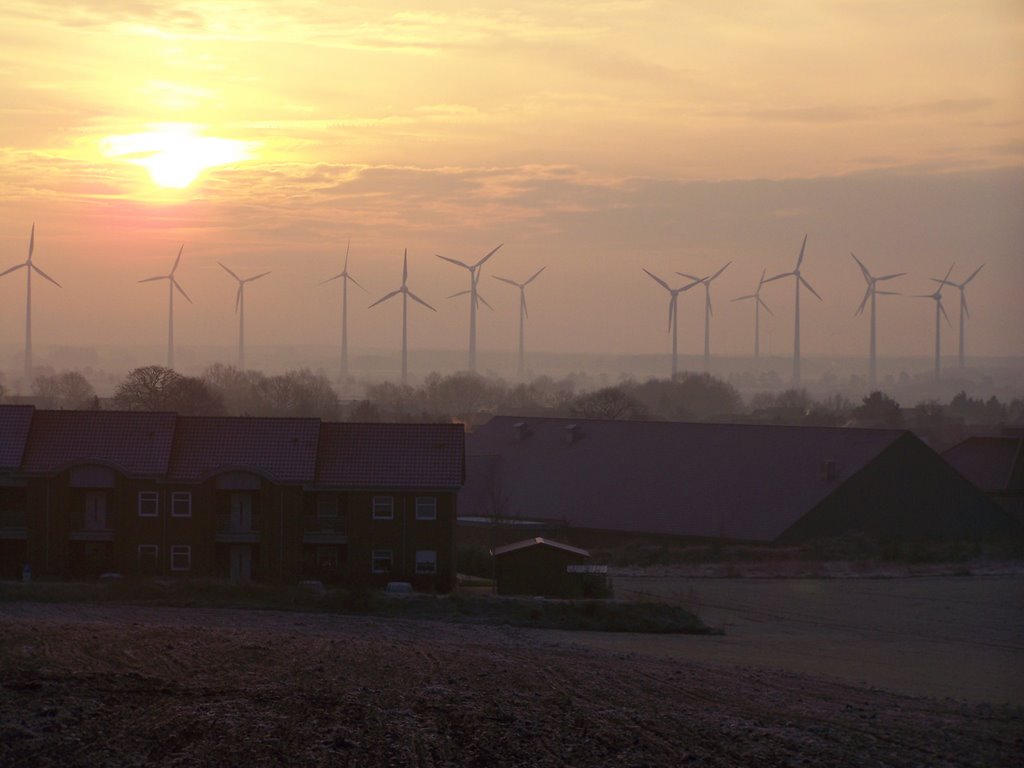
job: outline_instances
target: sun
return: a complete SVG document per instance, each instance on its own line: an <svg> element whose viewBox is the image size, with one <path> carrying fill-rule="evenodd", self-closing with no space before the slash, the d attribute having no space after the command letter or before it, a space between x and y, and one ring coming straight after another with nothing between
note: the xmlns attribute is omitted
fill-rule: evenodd
<svg viewBox="0 0 1024 768"><path fill-rule="evenodd" d="M151 130L134 134L110 136L101 141L101 149L107 156L136 164L145 168L156 185L163 188L182 189L187 187L207 169L237 162L249 157L248 144L242 141L201 135L199 125L174 123L153 125Z"/></svg>

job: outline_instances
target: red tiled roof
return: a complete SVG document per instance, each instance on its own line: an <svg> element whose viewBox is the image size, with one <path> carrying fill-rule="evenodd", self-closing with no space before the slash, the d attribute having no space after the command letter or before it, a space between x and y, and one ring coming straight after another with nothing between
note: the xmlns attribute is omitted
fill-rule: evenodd
<svg viewBox="0 0 1024 768"><path fill-rule="evenodd" d="M459 488L464 480L465 433L461 424L378 424L324 423L321 429L316 481L320 485L366 488L385 487Z"/></svg>
<svg viewBox="0 0 1024 768"><path fill-rule="evenodd" d="M1024 491L1024 438L1014 437L971 437L944 452L943 457L948 463L980 489L991 492Z"/></svg>
<svg viewBox="0 0 1024 768"><path fill-rule="evenodd" d="M320 420L308 418L179 417L168 472L168 479L173 482L199 482L220 471L245 470L262 475L278 483L306 484L314 481Z"/></svg>
<svg viewBox="0 0 1024 768"><path fill-rule="evenodd" d="M30 474L52 474L76 464L89 463L108 464L129 476L146 476L161 475L166 471L175 427L175 413L110 411L54 411L38 410L34 413L21 469Z"/></svg>
<svg viewBox="0 0 1024 768"><path fill-rule="evenodd" d="M21 465L34 411L32 406L6 406L0 406L0 471L8 471L17 470Z"/></svg>

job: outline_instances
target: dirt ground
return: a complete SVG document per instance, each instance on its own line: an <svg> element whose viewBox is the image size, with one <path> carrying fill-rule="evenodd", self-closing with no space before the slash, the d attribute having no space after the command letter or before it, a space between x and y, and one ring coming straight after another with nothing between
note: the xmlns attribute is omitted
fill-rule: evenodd
<svg viewBox="0 0 1024 768"><path fill-rule="evenodd" d="M589 646L575 633L280 612L10 603L0 604L0 766L267 765L412 766L1011 766L1024 754L1024 718L1020 708L905 696L801 674Z"/></svg>

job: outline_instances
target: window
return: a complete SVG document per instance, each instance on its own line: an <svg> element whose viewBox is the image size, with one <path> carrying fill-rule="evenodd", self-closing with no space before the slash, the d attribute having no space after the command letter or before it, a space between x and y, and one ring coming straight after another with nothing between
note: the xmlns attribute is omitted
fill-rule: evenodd
<svg viewBox="0 0 1024 768"><path fill-rule="evenodd" d="M372 555L372 573L389 573L392 565L392 550L373 550Z"/></svg>
<svg viewBox="0 0 1024 768"><path fill-rule="evenodd" d="M156 492L149 492L143 491L138 493L138 512L139 516L150 517L154 517L158 515L159 511L159 494Z"/></svg>
<svg viewBox="0 0 1024 768"><path fill-rule="evenodd" d="M390 496L374 496L372 504L373 514L373 519L378 520L389 520L394 518L394 498Z"/></svg>
<svg viewBox="0 0 1024 768"><path fill-rule="evenodd" d="M437 516L437 500L433 497L417 497L415 501L415 516L417 520L436 520Z"/></svg>
<svg viewBox="0 0 1024 768"><path fill-rule="evenodd" d="M191 492L173 492L171 495L171 517L191 517L191 500L192 502Z"/></svg>
<svg viewBox="0 0 1024 768"><path fill-rule="evenodd" d="M318 518L338 518L338 498L333 495L318 495L316 502L316 512Z"/></svg>
<svg viewBox="0 0 1024 768"><path fill-rule="evenodd" d="M107 495L105 491L87 491L85 497L85 507L83 519L83 528L87 530L103 530L107 529Z"/></svg>
<svg viewBox="0 0 1024 768"><path fill-rule="evenodd" d="M416 555L415 572L418 574L432 574L437 572L437 555L435 550L417 550Z"/></svg>
<svg viewBox="0 0 1024 768"><path fill-rule="evenodd" d="M190 545L172 545L170 549L171 564L170 565L172 571L186 571L190 570L191 564L191 549Z"/></svg>
<svg viewBox="0 0 1024 768"><path fill-rule="evenodd" d="M138 556L140 563L148 564L151 563L155 565L158 558L158 545L154 544L140 544L138 547Z"/></svg>

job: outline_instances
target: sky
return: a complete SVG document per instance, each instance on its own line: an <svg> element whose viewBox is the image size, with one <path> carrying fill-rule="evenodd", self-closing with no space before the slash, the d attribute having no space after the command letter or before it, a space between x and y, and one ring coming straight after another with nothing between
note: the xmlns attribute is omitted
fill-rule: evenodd
<svg viewBox="0 0 1024 768"><path fill-rule="evenodd" d="M350 243L349 271L367 290L350 289L349 332L353 351L398 348L402 310L397 299L369 310L369 304L400 285L403 250L409 249L409 288L439 310L410 307L410 348L455 350L467 347L468 313L468 273L436 258L437 254L471 262L504 244L483 270L479 349L514 352L519 295L492 276L521 280L547 266L528 292L527 349L555 352L668 353L667 294L642 268L678 285L677 271L705 276L732 262L713 286L712 352L744 356L753 350L753 305L730 300L755 290L760 275L790 271L806 234L805 276L824 300L802 296L804 354L867 354L868 318L853 316L866 288L851 251L876 274L907 272L887 285L905 294L928 293L954 262L954 281L985 265L970 287L969 355L1024 356L1024 6L1014 0L900 2L846 0L616 1L576 3L355 2L213 0L7 0L0 11L0 271L25 260L32 223L36 226L34 261L63 287L33 282L33 332L36 346L150 345L159 355L166 341L166 284L136 281L167 272L184 245L177 278L194 303L176 302L177 346L236 343L235 286L218 261L244 276L272 272L246 289L248 344L336 344L341 314L340 284L317 285L341 270ZM879 302L880 355L930 355L934 336L934 305L926 299L885 296ZM789 347L792 334L792 283L778 280L761 291L775 315L763 318L762 346ZM24 331L24 270L0 277L0 344L20 344ZM693 290L679 302L680 351L691 355L703 351L703 299ZM945 304L955 325L959 298L949 290Z"/></svg>

